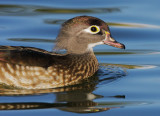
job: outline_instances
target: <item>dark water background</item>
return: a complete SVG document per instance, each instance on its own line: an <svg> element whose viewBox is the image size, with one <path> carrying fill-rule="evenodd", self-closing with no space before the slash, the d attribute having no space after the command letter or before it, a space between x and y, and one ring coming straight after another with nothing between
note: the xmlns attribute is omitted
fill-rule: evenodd
<svg viewBox="0 0 160 116"><path fill-rule="evenodd" d="M77 87L78 89L63 88L60 90L53 90L52 92L45 94L32 95L14 96L7 96L3 94L3 90L0 91L1 94L0 99L0 115L10 116L11 115L19 116L21 115L25 116L30 115L38 116L65 115L73 116L80 115L90 115L113 116L117 115L124 116L137 116L141 115L150 116L160 116L160 12L160 0L89 0L69 0L71 1L63 0L0 0L0 45L27 46L40 48L51 51L54 45L54 41L57 35L61 25L64 21L79 15L88 15L97 17L105 21L109 24L113 37L118 41L126 45L126 50L121 50L105 45L95 47L94 50L99 61L101 72L100 70L96 76L100 79L94 83L85 84ZM14 110L5 110L5 106L8 109L16 109ZM11 107L15 105L15 108Z"/></svg>

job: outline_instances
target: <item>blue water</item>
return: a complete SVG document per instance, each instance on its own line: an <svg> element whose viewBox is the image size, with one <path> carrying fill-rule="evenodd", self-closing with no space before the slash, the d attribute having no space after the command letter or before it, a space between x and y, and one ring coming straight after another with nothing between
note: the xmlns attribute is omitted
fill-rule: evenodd
<svg viewBox="0 0 160 116"><path fill-rule="evenodd" d="M159 111L160 103L160 94L159 90L160 86L160 61L159 63L160 55L160 17L159 13L160 9L159 5L160 1L158 0L136 0L132 1L126 0L87 0L89 1L83 0L78 1L72 0L68 1L64 0L59 1L53 0L0 0L0 45L27 46L39 48L51 51L54 45L54 41L59 31L61 24L65 21L76 16L83 15L95 16L103 20L109 24L112 36L118 41L126 45L126 50L119 50L119 49L104 45L95 47L94 49L97 58L100 64L100 70L96 76L98 80L78 86L74 91L73 88L51 90L46 92L42 90L28 93L30 95L10 95L17 93L10 90L7 92L3 92L3 88L1 89L0 104L0 115L10 116L9 115L21 116L20 115L26 116L29 115L39 116L50 115L87 115L116 116L114 115L127 116L137 116L141 115L150 116L159 116L160 110ZM3 107L9 107L9 105L13 105L17 108L9 108L15 110L7 110ZM24 103L26 107L23 107Z"/></svg>

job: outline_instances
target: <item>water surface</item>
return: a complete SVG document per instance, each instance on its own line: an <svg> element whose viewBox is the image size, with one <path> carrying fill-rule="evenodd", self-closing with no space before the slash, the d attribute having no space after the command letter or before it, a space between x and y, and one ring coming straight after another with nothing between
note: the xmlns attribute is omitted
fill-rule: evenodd
<svg viewBox="0 0 160 116"><path fill-rule="evenodd" d="M132 1L120 0L119 1L115 0L110 1L108 0L84 0L76 1L72 0L68 1L63 0L59 1L53 0L0 0L0 37L1 45L26 46L34 47L52 51L53 46L61 24L70 18L81 15L88 15L97 17L103 20L109 24L113 37L118 41L126 45L126 50L121 50L108 46L102 45L94 48L95 53L100 64L100 69L93 79L83 84L69 87L45 90L32 90L28 91L22 90L14 90L10 88L2 86L0 93L0 115L24 115L34 115L38 116L49 115L81 115L80 112L84 115L108 115L112 116L119 115L125 116L132 115L158 116L160 112L159 110L160 104L160 94L159 90L160 86L160 61L159 63L160 55L160 17L159 13L160 9L159 6L160 2L157 0L136 0Z"/></svg>

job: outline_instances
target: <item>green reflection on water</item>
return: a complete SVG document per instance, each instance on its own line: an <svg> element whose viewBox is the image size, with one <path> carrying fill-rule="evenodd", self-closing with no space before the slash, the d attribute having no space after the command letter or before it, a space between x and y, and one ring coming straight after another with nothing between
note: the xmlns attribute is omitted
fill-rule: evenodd
<svg viewBox="0 0 160 116"><path fill-rule="evenodd" d="M74 9L60 8L62 9L56 8L44 8L42 9L37 9L34 11L38 12L53 13L107 13L116 12L120 12L120 8L99 8L85 9Z"/></svg>
<svg viewBox="0 0 160 116"><path fill-rule="evenodd" d="M19 41L24 42L36 42L49 43L54 43L56 41L51 39L47 39L33 38L10 38L8 40L13 41L17 41L21 42Z"/></svg>
<svg viewBox="0 0 160 116"><path fill-rule="evenodd" d="M106 13L119 12L121 11L120 8L116 7L110 8L95 8L89 9L73 8L56 8L43 6L25 5L11 5L1 4L0 7L0 15L9 15L18 16L33 15L34 12L34 15L48 14L52 13L53 14L57 13L59 14L63 13L62 14L81 13Z"/></svg>

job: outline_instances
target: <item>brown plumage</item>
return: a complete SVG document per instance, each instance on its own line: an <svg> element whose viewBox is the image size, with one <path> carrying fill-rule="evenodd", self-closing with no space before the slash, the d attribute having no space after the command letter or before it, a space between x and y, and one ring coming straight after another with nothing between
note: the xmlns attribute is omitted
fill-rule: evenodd
<svg viewBox="0 0 160 116"><path fill-rule="evenodd" d="M38 89L53 88L71 85L80 83L82 80L92 76L98 69L98 62L96 58L92 49L95 45L102 44L107 44L116 47L120 48L124 48L124 45L115 41L113 38L111 38L109 29L106 23L98 18L86 16L81 16L73 18L67 21L63 24L60 32L57 38L57 42L55 48L56 50L63 49L67 50L67 54L57 54L40 49L28 47L0 46L0 82L7 85L21 88L32 89Z"/></svg>

